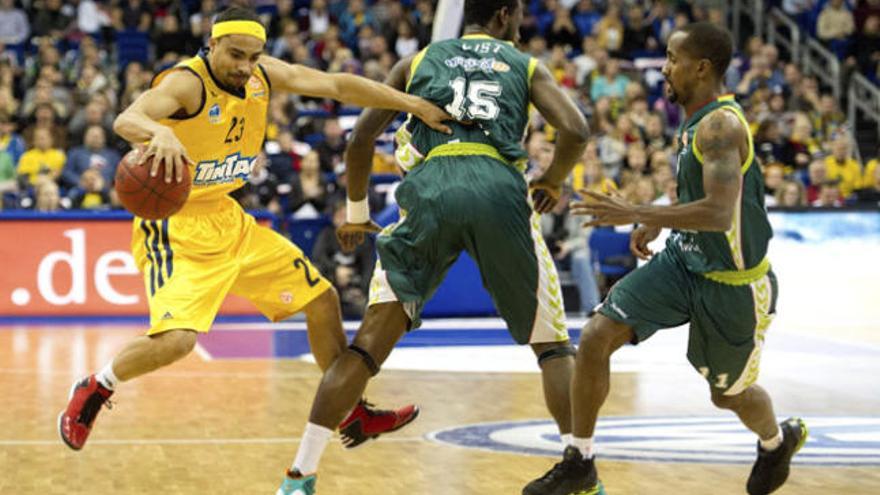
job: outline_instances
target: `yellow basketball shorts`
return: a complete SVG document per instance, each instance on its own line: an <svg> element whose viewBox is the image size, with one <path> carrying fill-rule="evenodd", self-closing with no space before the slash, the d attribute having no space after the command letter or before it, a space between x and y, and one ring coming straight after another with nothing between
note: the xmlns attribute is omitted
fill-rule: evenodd
<svg viewBox="0 0 880 495"><path fill-rule="evenodd" d="M219 210L204 214L177 214L165 220L153 221L136 218L133 226L132 251L138 267L143 274L150 311L150 335L174 329L189 329L204 333L209 330L225 297L230 292L248 299L271 321L282 320L302 310L306 305L331 287L298 247L271 229L260 225L236 204L231 202Z"/></svg>

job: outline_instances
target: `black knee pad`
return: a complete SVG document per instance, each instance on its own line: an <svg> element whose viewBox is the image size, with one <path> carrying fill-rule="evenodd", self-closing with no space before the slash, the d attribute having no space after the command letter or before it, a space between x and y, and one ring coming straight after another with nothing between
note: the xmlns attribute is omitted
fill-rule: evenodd
<svg viewBox="0 0 880 495"><path fill-rule="evenodd" d="M576 350L573 345L569 344L570 345L555 347L543 352L538 357L538 362L539 366L544 362L549 360L571 356L576 356Z"/></svg>
<svg viewBox="0 0 880 495"><path fill-rule="evenodd" d="M362 360L372 376L374 376L379 373L380 367L375 360L367 351L362 348L353 344L348 347L348 351L352 352L362 359Z"/></svg>

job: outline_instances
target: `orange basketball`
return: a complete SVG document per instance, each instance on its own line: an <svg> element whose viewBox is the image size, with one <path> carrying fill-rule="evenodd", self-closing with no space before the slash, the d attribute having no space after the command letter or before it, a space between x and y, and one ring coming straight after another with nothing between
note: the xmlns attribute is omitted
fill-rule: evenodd
<svg viewBox="0 0 880 495"><path fill-rule="evenodd" d="M159 172L156 177L150 177L150 171L153 161L153 157L148 158L142 166L135 165L134 160L138 153L133 151L126 154L117 166L115 178L115 190L120 201L125 208L133 214L144 219L155 220L167 218L180 210L186 201L191 189L191 177L187 166L184 170L182 182L178 182L174 178L170 183L166 183L165 176L164 163L159 168Z"/></svg>

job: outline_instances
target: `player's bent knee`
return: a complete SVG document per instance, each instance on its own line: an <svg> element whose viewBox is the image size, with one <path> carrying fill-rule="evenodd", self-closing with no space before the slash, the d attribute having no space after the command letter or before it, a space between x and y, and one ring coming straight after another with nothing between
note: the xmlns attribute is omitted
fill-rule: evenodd
<svg viewBox="0 0 880 495"><path fill-rule="evenodd" d="M329 286L317 299L323 306L338 307L339 305L339 301L340 301L338 293L335 287Z"/></svg>
<svg viewBox="0 0 880 495"><path fill-rule="evenodd" d="M574 347L569 341L540 346L535 346L535 350L538 354L537 358L539 366L543 366L546 362L556 359L562 359L573 358L577 353Z"/></svg>
<svg viewBox="0 0 880 495"><path fill-rule="evenodd" d="M711 396L712 403L718 408L728 410L736 410L742 399L743 394L742 393L735 395L725 395L723 390L712 389Z"/></svg>
<svg viewBox="0 0 880 495"><path fill-rule="evenodd" d="M176 360L184 358L192 352L195 347L197 340L197 333L189 330L181 330L172 345L173 349L172 353Z"/></svg>
<svg viewBox="0 0 880 495"><path fill-rule="evenodd" d="M303 309L308 317L326 317L327 315L339 313L340 302L338 294L335 288L331 286L307 305Z"/></svg>
<svg viewBox="0 0 880 495"><path fill-rule="evenodd" d="M197 341L197 332L190 330L172 330L159 335L160 340L162 344L159 349L160 355L156 357L160 364L169 364L185 357L193 350Z"/></svg>
<svg viewBox="0 0 880 495"><path fill-rule="evenodd" d="M581 338L578 351L582 354L588 354L606 356L611 354L622 346L632 341L634 336L634 332L632 328L622 323L617 322L597 312L590 320L584 329Z"/></svg>
<svg viewBox="0 0 880 495"><path fill-rule="evenodd" d="M357 345L353 344L348 347L347 352L348 352L358 357L362 362L370 373L371 377L378 374L380 370L380 366L378 363L368 351Z"/></svg>

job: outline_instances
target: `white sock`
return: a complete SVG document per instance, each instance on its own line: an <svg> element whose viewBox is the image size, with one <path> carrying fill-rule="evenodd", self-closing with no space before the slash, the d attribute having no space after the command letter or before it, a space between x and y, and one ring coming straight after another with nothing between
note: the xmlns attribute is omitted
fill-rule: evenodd
<svg viewBox="0 0 880 495"><path fill-rule="evenodd" d="M116 385L119 381L115 375L113 371L113 359L109 363L96 374L96 380L102 385L106 388L110 390L114 390Z"/></svg>
<svg viewBox="0 0 880 495"><path fill-rule="evenodd" d="M767 440L761 439L760 442L761 447L766 451L770 451L774 450L779 447L782 443L783 439L783 435L781 429L777 428L777 432L775 436Z"/></svg>
<svg viewBox="0 0 880 495"><path fill-rule="evenodd" d="M294 462L292 468L305 475L316 473L321 456L333 434L333 431L322 426L309 422L306 427L303 437Z"/></svg>
<svg viewBox="0 0 880 495"><path fill-rule="evenodd" d="M572 437L571 445L575 446L580 451L582 455L585 459L591 459L594 455L594 451L593 438L584 438Z"/></svg>
<svg viewBox="0 0 880 495"><path fill-rule="evenodd" d="M568 447L566 446L572 445L573 434L569 433L567 434L561 434L561 439L563 446L564 447Z"/></svg>

